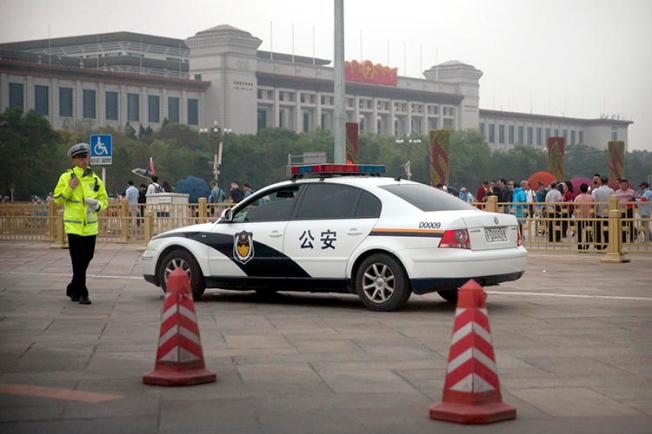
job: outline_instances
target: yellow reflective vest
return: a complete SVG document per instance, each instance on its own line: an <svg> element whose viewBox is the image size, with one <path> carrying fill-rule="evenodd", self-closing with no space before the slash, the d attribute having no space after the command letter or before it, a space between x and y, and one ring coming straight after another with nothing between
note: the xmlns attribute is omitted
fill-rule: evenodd
<svg viewBox="0 0 652 434"><path fill-rule="evenodd" d="M85 170L79 167L75 167L66 171L60 176L54 191L54 196L53 198L56 203L64 206L64 212L63 216L65 232L68 234L75 234L84 236L97 235L99 231L98 220L97 215L99 211L108 207L108 196L102 180L90 168ZM92 198L97 200L99 209L95 210L90 206L84 203L84 198ZM74 174L80 181L75 189L70 188L69 182Z"/></svg>

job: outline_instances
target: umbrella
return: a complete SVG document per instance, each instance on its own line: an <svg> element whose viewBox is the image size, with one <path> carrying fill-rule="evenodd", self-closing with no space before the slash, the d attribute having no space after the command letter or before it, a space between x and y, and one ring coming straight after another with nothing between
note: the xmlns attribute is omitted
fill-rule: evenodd
<svg viewBox="0 0 652 434"><path fill-rule="evenodd" d="M544 186L548 186L551 182L556 180L556 177L551 173L547 171L539 171L532 174L527 180L531 188L536 190L540 181Z"/></svg>
<svg viewBox="0 0 652 434"><path fill-rule="evenodd" d="M189 194L189 203L197 203L200 196L208 198L210 191L209 187L205 180L194 176L189 176L177 182L175 191L178 193L184 193Z"/></svg>
<svg viewBox="0 0 652 434"><path fill-rule="evenodd" d="M586 183L588 187L592 185L592 181L590 179L582 177L578 177L570 180L570 181L573 186L573 190L576 195L580 193L580 188L581 184Z"/></svg>

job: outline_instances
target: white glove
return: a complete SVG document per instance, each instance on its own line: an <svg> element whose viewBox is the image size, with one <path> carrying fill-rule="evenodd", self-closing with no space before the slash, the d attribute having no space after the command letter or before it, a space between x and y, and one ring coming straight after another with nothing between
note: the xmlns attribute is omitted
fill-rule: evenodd
<svg viewBox="0 0 652 434"><path fill-rule="evenodd" d="M93 198L84 198L84 203L92 208L96 208L98 204L98 200Z"/></svg>

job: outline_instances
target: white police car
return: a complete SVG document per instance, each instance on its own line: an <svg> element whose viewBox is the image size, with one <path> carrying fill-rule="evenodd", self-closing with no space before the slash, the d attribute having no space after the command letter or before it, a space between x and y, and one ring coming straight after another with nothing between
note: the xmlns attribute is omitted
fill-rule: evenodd
<svg viewBox="0 0 652 434"><path fill-rule="evenodd" d="M265 187L222 214L217 222L179 228L156 236L150 241L142 258L145 279L164 288L167 274L178 267L189 271L194 298L199 299L207 287L239 290L337 292L355 293L369 309L386 311L397 309L404 305L412 292L420 294L436 291L447 300L456 301L458 287L471 278L486 286L520 278L524 271L527 253L522 245L515 216L481 211L451 195L424 184L379 176L384 170L384 166L366 165L317 165L292 167L294 179Z"/></svg>

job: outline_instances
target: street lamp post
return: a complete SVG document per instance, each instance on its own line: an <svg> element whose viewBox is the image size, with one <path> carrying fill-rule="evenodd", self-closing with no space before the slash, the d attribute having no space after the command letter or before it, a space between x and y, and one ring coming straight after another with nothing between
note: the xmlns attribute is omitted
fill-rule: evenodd
<svg viewBox="0 0 652 434"><path fill-rule="evenodd" d="M408 143L415 144L421 144L422 140L418 137L414 138L410 138L409 136L404 137L406 138L401 138L395 139L395 143L398 144ZM409 160L405 163L401 165L404 169L408 180L411 180L412 175L411 168L411 161Z"/></svg>
<svg viewBox="0 0 652 434"><path fill-rule="evenodd" d="M217 121L214 121L213 127L209 128L203 128L198 131L202 134L208 134L210 138L214 140L215 144L215 149L213 161L213 179L216 184L218 181L222 159L223 141L224 135L229 133L233 130L226 128L222 128L217 125Z"/></svg>

